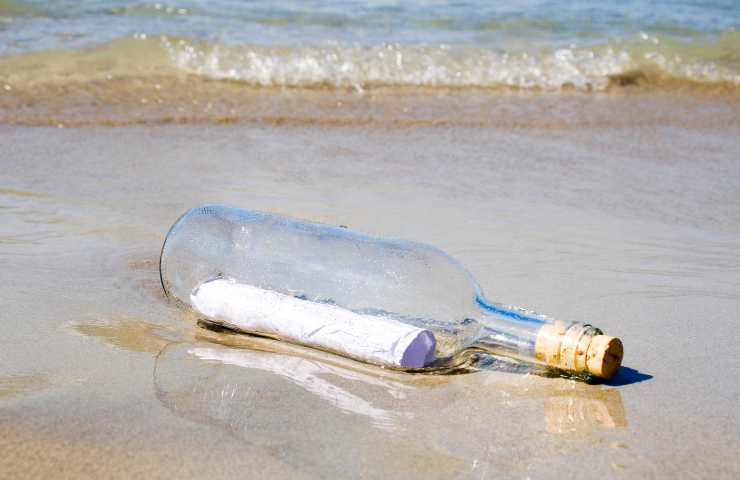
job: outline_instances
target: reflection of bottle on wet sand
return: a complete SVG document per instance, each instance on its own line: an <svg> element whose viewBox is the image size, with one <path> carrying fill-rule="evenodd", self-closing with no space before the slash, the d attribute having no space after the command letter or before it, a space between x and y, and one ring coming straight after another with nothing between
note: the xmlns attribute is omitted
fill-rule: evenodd
<svg viewBox="0 0 740 480"><path fill-rule="evenodd" d="M597 390L583 396L576 393L565 393L544 398L544 418L547 431L551 433L574 433L587 432L597 428L609 428L622 427L627 425L625 412L619 391L614 389Z"/></svg>
<svg viewBox="0 0 740 480"><path fill-rule="evenodd" d="M252 339L262 350L229 347L210 342L173 344L165 348L157 359L154 380L158 397L166 407L187 418L224 429L240 439L263 443L267 447L289 448L291 457L315 462L318 449L334 449L338 468L346 468L361 448L361 455L382 462L390 445L410 455L451 454L450 462L485 456L484 442L466 443L460 439L491 438L491 426L464 412L466 403L478 404L477 413L494 418L515 407L518 415L539 416L544 402L545 431L552 433L580 433L626 425L619 392L572 382L567 390L536 387L519 388L502 385L470 385L479 375L411 375L362 365L330 355L265 339ZM263 350L276 345L280 348L308 352L302 356ZM359 445L348 450L346 442ZM494 431L496 439L504 432Z"/></svg>
<svg viewBox="0 0 740 480"><path fill-rule="evenodd" d="M345 371L333 366L311 361L301 358L240 349L231 349L216 345L191 345L187 350L187 354L206 361L213 361L229 365L268 372L286 379L303 388L307 392L314 395L340 411L365 417L371 420L373 425L382 429L392 429L404 413L376 407L369 401L333 383L324 377L338 377L381 389L396 398L402 398L409 387L396 382L388 381L358 372Z"/></svg>
<svg viewBox="0 0 740 480"><path fill-rule="evenodd" d="M390 431L400 428L409 412L401 408L390 408L359 392L368 390L391 399L403 398L408 387L395 382L299 357L282 355L270 352L230 348L211 343L173 344L165 348L157 358L154 375L155 391L162 404L176 414L196 423L210 426L223 431L257 451L255 461L286 463L311 477L345 478L348 472L363 472L371 466L388 463L387 448L415 457L446 458L442 452L435 452L422 445L404 442L403 436L389 436ZM450 457L448 463L455 464L455 459Z"/></svg>

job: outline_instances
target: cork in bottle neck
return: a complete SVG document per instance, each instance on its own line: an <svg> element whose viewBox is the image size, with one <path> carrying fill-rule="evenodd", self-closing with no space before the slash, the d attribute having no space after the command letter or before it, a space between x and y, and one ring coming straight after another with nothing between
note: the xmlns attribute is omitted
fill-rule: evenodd
<svg viewBox="0 0 740 480"><path fill-rule="evenodd" d="M550 366L574 373L587 373L597 377L608 379L614 376L619 368L623 357L623 347L620 339L602 334L600 330L589 325L577 324L568 325L556 322L544 325L538 333L535 348L535 355L537 359Z"/></svg>

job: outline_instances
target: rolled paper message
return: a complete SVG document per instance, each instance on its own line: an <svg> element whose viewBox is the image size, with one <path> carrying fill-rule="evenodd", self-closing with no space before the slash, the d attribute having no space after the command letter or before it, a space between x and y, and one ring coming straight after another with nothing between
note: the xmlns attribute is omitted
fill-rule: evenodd
<svg viewBox="0 0 740 480"><path fill-rule="evenodd" d="M367 362L409 368L422 368L433 360L437 341L431 331L405 324L387 316L361 314L333 305L310 301L226 279L219 278L204 283L194 290L190 298L192 307L213 322L236 330L267 335L344 354Z"/></svg>

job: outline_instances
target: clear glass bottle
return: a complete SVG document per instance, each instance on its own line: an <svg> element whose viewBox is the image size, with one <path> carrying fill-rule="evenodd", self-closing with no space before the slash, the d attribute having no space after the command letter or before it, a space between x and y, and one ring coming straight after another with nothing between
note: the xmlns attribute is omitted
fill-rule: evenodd
<svg viewBox="0 0 740 480"><path fill-rule="evenodd" d="M234 322L221 322L224 312L203 315L208 309L197 303L200 289L215 279L223 279L225 288L246 288L235 292L268 292L271 302L291 305L276 322L299 322L307 316L290 318L297 308L312 308L307 315L320 315L323 307L330 315L352 315L351 319L365 328L361 340L375 330L394 330L392 322L431 332L434 338L433 354L412 367L435 368L447 365L462 351L473 348L544 365L576 375L609 378L615 374L621 363L623 350L620 340L606 335L589 324L559 322L524 310L487 301L475 280L459 262L435 247L413 242L378 238L344 228L293 219L271 214L215 205L204 205L190 210L178 219L168 233L163 245L160 262L161 281L166 294L212 321L234 327ZM405 367L409 365L359 354L311 336L282 335L280 328L273 329L269 327L235 327L255 333L291 340L376 363Z"/></svg>

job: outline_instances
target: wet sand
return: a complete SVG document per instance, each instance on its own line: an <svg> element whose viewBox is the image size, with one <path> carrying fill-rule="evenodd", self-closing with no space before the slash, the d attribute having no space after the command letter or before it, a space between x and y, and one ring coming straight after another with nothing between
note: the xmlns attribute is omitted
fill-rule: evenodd
<svg viewBox="0 0 740 480"><path fill-rule="evenodd" d="M653 121L639 123L633 100L605 97L614 107L579 110L573 101L543 98L537 101L573 118L604 118L604 123L546 125L526 120L486 124L268 122L253 119L223 126L214 124L67 128L0 126L0 270L3 282L0 352L0 476L76 478L185 477L214 478L452 478L737 477L740 473L740 421L735 411L740 392L736 319L740 304L740 131L737 108L723 100L659 101L647 110ZM201 202L218 202L279 213L437 245L463 261L478 279L490 299L531 308L567 320L590 322L625 341L625 366L612 382L594 385L531 374L526 368L500 359L484 360L473 373L439 376L396 373L318 352L271 341L205 330L162 298L157 269L158 250L170 224L186 209Z"/></svg>

